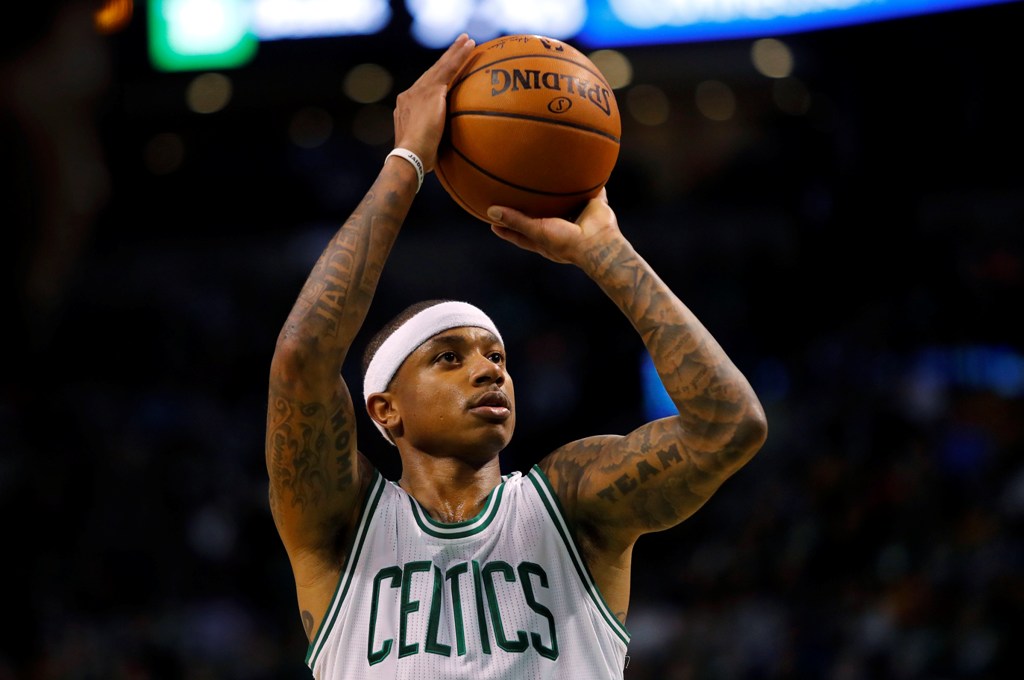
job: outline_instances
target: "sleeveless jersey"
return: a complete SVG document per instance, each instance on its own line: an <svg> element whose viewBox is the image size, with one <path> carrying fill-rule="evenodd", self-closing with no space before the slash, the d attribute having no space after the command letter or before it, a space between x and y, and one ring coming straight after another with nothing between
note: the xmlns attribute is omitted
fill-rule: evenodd
<svg viewBox="0 0 1024 680"><path fill-rule="evenodd" d="M504 476L475 518L454 524L437 523L413 497L375 472L335 594L305 657L316 680L455 680L597 680L622 679L629 634L605 604L569 530L557 497L543 472L536 465L525 476L518 472Z"/></svg>

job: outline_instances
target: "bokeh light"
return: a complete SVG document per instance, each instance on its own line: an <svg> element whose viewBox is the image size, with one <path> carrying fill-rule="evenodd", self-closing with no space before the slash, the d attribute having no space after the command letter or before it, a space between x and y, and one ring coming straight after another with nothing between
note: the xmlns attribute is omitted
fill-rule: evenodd
<svg viewBox="0 0 1024 680"><path fill-rule="evenodd" d="M190 110L203 114L208 114L220 111L230 102L232 95L232 82L228 77L220 73L205 73L198 76L191 81L186 90L186 102Z"/></svg>
<svg viewBox="0 0 1024 680"><path fill-rule="evenodd" d="M668 120L670 111L670 102L664 91L660 88L647 84L641 84L633 87L628 90L626 99L627 109L634 119L641 124L649 126L656 126L664 124Z"/></svg>
<svg viewBox="0 0 1024 680"><path fill-rule="evenodd" d="M771 78L786 78L792 73L794 65L794 58L791 50L784 42L773 38L764 38L754 42L751 49L751 58L756 69L762 74Z"/></svg>
<svg viewBox="0 0 1024 680"><path fill-rule="evenodd" d="M390 93L393 85L393 79L389 71L382 66L372 63L364 63L356 66L349 70L343 81L343 91L349 98L358 103L367 104L379 102Z"/></svg>
<svg viewBox="0 0 1024 680"><path fill-rule="evenodd" d="M736 112L736 97L732 89L726 84L718 80L710 79L699 83L695 91L695 102L698 109L706 118L715 121L726 121L732 118Z"/></svg>
<svg viewBox="0 0 1024 680"><path fill-rule="evenodd" d="M587 56L605 77L612 89L620 89L630 85L633 77L633 67L627 56L618 50L605 49L595 51Z"/></svg>
<svg viewBox="0 0 1024 680"><path fill-rule="evenodd" d="M104 0L101 6L95 11L94 22L97 29L101 34L107 35L119 32L129 26L133 13L133 0Z"/></svg>

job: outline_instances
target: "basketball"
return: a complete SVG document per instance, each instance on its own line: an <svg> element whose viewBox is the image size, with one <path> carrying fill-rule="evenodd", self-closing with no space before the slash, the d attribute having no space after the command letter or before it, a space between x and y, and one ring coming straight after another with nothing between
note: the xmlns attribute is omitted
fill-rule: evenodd
<svg viewBox="0 0 1024 680"><path fill-rule="evenodd" d="M563 217L575 219L587 201L597 195L609 179L618 158L621 128L620 114L611 87L595 65L577 49L561 41L537 35L511 35L479 44L450 84L447 97L447 119L435 169L439 182L456 203L475 217L490 224L485 211L492 205L509 206L534 217Z"/></svg>

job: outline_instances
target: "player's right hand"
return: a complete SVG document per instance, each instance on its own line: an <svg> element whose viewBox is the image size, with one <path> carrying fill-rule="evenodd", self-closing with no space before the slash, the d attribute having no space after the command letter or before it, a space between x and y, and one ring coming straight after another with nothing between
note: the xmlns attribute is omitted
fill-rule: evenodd
<svg viewBox="0 0 1024 680"><path fill-rule="evenodd" d="M394 122L396 146L411 150L419 156L424 165L424 172L430 172L436 164L437 150L444 130L448 87L477 44L463 32L449 47L442 56L407 89L398 95L394 112Z"/></svg>

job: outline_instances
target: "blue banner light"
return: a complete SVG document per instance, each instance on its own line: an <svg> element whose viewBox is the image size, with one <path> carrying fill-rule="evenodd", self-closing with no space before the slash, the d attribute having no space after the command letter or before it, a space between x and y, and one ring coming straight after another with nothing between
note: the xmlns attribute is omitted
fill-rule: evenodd
<svg viewBox="0 0 1024 680"><path fill-rule="evenodd" d="M587 21L575 39L591 48L764 37L934 13L978 6L1014 2L1019 0L590 0Z"/></svg>

